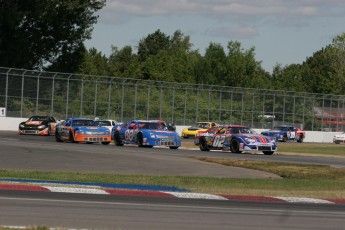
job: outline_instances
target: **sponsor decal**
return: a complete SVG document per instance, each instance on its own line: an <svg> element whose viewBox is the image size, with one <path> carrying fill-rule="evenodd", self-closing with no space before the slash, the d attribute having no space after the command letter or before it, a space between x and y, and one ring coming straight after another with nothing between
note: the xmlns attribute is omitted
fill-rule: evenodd
<svg viewBox="0 0 345 230"><path fill-rule="evenodd" d="M27 122L24 124L29 125L39 125L43 122L41 121L29 121L31 122Z"/></svg>

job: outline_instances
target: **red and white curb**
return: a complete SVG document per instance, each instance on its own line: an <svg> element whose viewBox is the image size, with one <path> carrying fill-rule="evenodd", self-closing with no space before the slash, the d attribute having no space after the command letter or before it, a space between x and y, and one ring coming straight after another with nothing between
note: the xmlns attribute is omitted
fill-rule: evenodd
<svg viewBox="0 0 345 230"><path fill-rule="evenodd" d="M231 195L217 195L200 193L180 192L155 191L135 190L115 189L93 188L80 188L57 186L42 186L34 185L12 184L0 184L0 190L32 191L34 191L64 193L96 194L103 195L115 195L138 196L163 197L170 198L195 199L222 200L226 201L227 200L247 201L264 202L277 202L300 203L327 204L345 204L345 199L320 199L312 198L290 197L259 196Z"/></svg>

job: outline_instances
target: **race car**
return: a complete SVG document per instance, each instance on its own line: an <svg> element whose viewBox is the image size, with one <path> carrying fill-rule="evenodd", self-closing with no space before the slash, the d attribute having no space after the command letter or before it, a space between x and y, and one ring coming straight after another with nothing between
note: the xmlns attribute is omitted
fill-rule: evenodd
<svg viewBox="0 0 345 230"><path fill-rule="evenodd" d="M18 134L21 135L29 134L36 135L46 135L46 136L55 134L56 125L58 124L58 120L55 118L51 116L31 116L28 120L19 124Z"/></svg>
<svg viewBox="0 0 345 230"><path fill-rule="evenodd" d="M265 136L269 136L276 139L276 141L278 141L285 142L290 140L291 141L303 142L303 141L305 137L305 131L303 130L290 125L277 125L279 126L274 126L274 128L270 130L261 132L261 134Z"/></svg>
<svg viewBox="0 0 345 230"><path fill-rule="evenodd" d="M194 142L195 145L198 145L201 151L218 150L230 151L234 153L249 152L255 152L262 151L266 155L271 155L277 150L277 146L275 140L269 137L258 134L253 130L248 127L244 126L236 125L224 125L216 127L212 127L205 131L200 131L196 136Z"/></svg>
<svg viewBox="0 0 345 230"><path fill-rule="evenodd" d="M113 127L112 132L114 142L116 146L122 146L125 144L135 144L141 147L166 146L167 146L171 149L178 149L181 145L181 139L179 135L175 131L171 131L164 127L160 121L156 120L132 120L127 123L120 124Z"/></svg>
<svg viewBox="0 0 345 230"><path fill-rule="evenodd" d="M184 138L188 138L190 137L194 138L198 132L199 131L205 131L209 128L214 126L218 126L218 124L214 122L197 122L195 125L187 128L183 128L181 136Z"/></svg>
<svg viewBox="0 0 345 230"><path fill-rule="evenodd" d="M102 126L108 128L111 133L111 131L113 126L115 126L118 122L114 120L108 119L95 119L95 124L98 126Z"/></svg>
<svg viewBox="0 0 345 230"><path fill-rule="evenodd" d="M56 126L55 138L57 142L68 141L76 143L76 142L97 143L101 143L104 145L110 144L111 140L111 133L108 128L96 125L95 121L91 119L83 118L70 118Z"/></svg>
<svg viewBox="0 0 345 230"><path fill-rule="evenodd" d="M334 135L333 140L334 143L336 144L345 143L345 132L341 133Z"/></svg>

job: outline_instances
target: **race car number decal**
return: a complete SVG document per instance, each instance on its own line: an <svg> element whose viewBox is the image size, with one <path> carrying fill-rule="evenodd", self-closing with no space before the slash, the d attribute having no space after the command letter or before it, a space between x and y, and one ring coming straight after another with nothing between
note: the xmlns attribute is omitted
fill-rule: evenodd
<svg viewBox="0 0 345 230"><path fill-rule="evenodd" d="M133 130L126 130L125 133L125 140L130 141L133 139Z"/></svg>
<svg viewBox="0 0 345 230"><path fill-rule="evenodd" d="M215 136L213 143L213 147L222 147L224 143L225 139L225 136Z"/></svg>

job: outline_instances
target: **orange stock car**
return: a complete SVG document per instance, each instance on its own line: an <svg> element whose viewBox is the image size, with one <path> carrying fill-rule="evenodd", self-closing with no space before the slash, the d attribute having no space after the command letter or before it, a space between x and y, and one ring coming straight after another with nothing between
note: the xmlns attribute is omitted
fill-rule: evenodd
<svg viewBox="0 0 345 230"><path fill-rule="evenodd" d="M111 140L111 135L110 130L106 127L98 126L93 119L79 118L70 118L65 121L57 126L55 134L55 138L57 142L66 141L74 142L99 143L99 142L105 145L110 144Z"/></svg>

